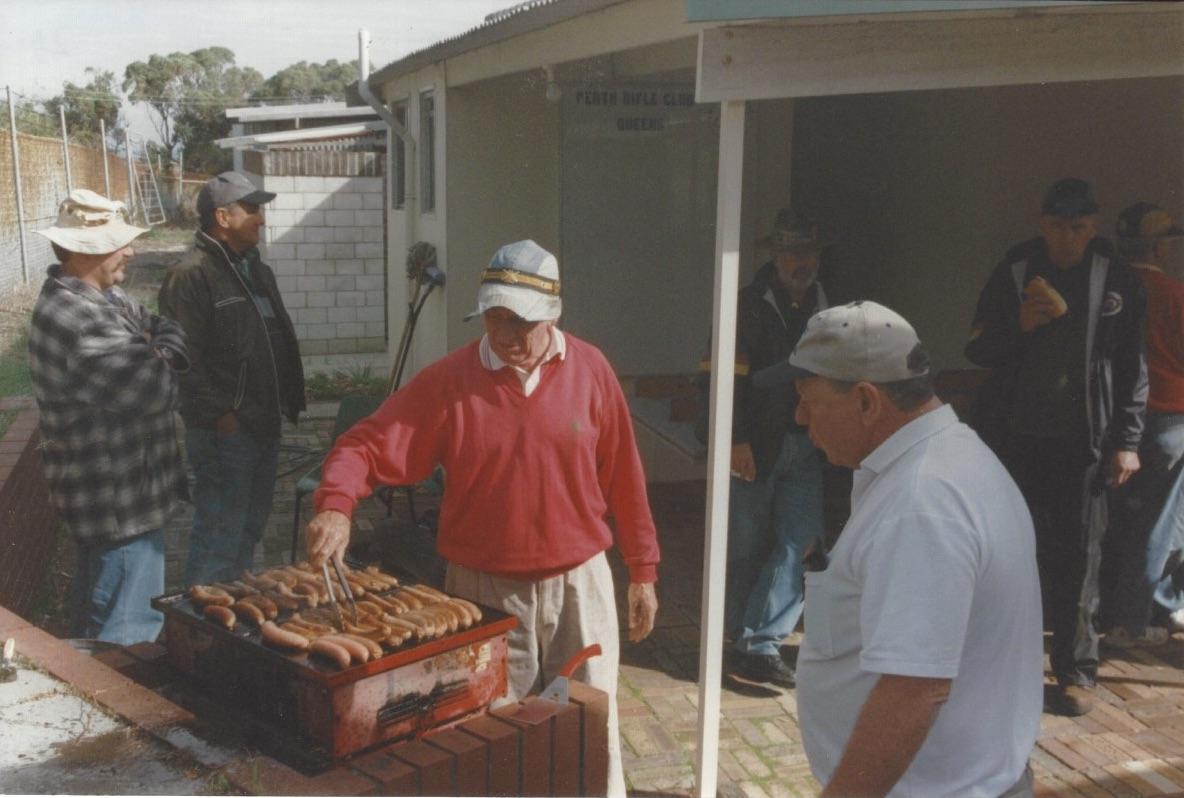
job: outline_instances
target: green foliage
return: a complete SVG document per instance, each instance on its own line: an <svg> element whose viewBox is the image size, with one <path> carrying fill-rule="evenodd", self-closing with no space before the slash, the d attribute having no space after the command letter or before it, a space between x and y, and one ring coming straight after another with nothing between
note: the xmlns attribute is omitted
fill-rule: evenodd
<svg viewBox="0 0 1184 798"><path fill-rule="evenodd" d="M331 100L346 100L348 87L357 80L358 61L341 63L333 58L321 64L302 61L285 68L266 80L253 94L252 99L271 102L288 101L295 103L304 103Z"/></svg>
<svg viewBox="0 0 1184 798"><path fill-rule="evenodd" d="M214 173L227 168L231 156L213 144L213 140L226 136L231 127L224 113L227 107L244 104L263 81L261 73L250 67L237 67L234 53L227 48L211 47L187 53L176 52L165 56L154 54L146 61L138 61L126 66L123 88L132 102L144 101L157 113L156 130L169 153L179 144L184 146L187 168Z"/></svg>
<svg viewBox="0 0 1184 798"><path fill-rule="evenodd" d="M0 354L0 397L21 396L32 396L32 386L28 363L27 345L28 335L26 330L8 349Z"/></svg>
<svg viewBox="0 0 1184 798"><path fill-rule="evenodd" d="M119 120L121 100L114 72L86 68L85 72L91 79L86 85L80 86L68 81L63 83L63 93L46 102L46 111L56 118L60 108L64 108L68 133L72 141L95 146L99 145L100 119L105 124L108 131L113 133Z"/></svg>
<svg viewBox="0 0 1184 798"><path fill-rule="evenodd" d="M306 395L309 401L323 401L336 400L350 394L373 395L384 396L387 391L387 382L385 378L373 374L370 366L352 368L348 371L337 370L331 374L323 373L312 374L306 378Z"/></svg>
<svg viewBox="0 0 1184 798"><path fill-rule="evenodd" d="M17 99L14 103L15 107L16 125L18 132L28 135L48 137L60 137L59 121L56 116L51 116L39 103L31 101L24 101ZM8 104L6 100L0 100L0 129L8 129L10 122Z"/></svg>

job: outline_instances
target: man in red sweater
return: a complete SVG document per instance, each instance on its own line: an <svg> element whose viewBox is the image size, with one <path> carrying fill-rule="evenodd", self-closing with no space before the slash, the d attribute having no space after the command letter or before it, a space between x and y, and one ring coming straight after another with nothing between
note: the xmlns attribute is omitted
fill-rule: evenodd
<svg viewBox="0 0 1184 798"><path fill-rule="evenodd" d="M380 484L411 484L427 478L438 463L444 467L447 485L439 517L438 549L448 562L445 591L516 615L520 624L510 636L508 703L543 688L574 653L595 642L604 650L576 675L609 694L609 795L625 795L615 700L619 653L618 626L612 578L604 552L614 544L613 516L618 547L629 570L628 615L630 641L639 642L651 633L658 604L654 588L659 552L628 408L615 373L598 349L556 328L562 308L556 258L529 239L500 247L482 276L475 316L483 316L486 335L428 366L369 417L340 437L324 463L320 487L314 496L317 513L307 529L308 554L314 565L345 554L354 505Z"/></svg>
<svg viewBox="0 0 1184 798"><path fill-rule="evenodd" d="M1172 631L1184 631L1184 567L1179 566L1184 549L1184 497L1181 493L1184 475L1184 282L1184 232L1166 210L1149 203L1136 203L1120 213L1117 227L1119 251L1129 260L1147 288L1146 353L1150 387L1147 403L1146 427L1139 454L1142 468L1127 484L1115 491L1104 561L1107 590L1103 597L1103 614L1109 626L1105 643L1121 648L1164 644Z"/></svg>

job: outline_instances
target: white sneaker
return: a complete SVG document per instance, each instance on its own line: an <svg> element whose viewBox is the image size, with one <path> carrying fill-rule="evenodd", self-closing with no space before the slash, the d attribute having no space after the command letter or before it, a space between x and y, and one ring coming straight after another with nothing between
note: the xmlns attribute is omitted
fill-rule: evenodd
<svg viewBox="0 0 1184 798"><path fill-rule="evenodd" d="M1184 609L1179 609L1170 614L1168 622L1168 629L1170 633L1180 632L1184 632Z"/></svg>
<svg viewBox="0 0 1184 798"><path fill-rule="evenodd" d="M1160 646L1169 641L1170 634L1164 627L1148 626L1141 635L1133 635L1125 627L1115 627L1105 634L1105 642L1112 647L1123 649Z"/></svg>

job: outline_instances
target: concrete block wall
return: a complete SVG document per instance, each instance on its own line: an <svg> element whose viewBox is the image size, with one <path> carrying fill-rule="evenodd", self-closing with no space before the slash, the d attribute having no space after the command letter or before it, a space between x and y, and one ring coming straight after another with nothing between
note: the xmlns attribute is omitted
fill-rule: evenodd
<svg viewBox="0 0 1184 798"><path fill-rule="evenodd" d="M330 364L335 355L385 355L387 348L384 231L384 186L382 177L284 176L264 175L258 179L264 189L278 195L267 207L263 248L264 259L273 267L286 306L294 322L303 355L313 366Z"/></svg>

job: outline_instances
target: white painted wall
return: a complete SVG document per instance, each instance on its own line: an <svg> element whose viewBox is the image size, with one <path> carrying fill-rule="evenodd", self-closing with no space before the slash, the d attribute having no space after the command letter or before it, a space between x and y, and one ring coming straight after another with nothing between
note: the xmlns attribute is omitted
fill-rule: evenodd
<svg viewBox="0 0 1184 798"><path fill-rule="evenodd" d="M384 85L382 97L390 105L407 102L407 128L418 143L420 136L420 94L431 90L435 98L435 208L425 213L419 203L418 173L422 147L417 143L413 156L408 158L408 170L414 173L413 189L408 189L406 204L401 210L393 208L394 183L396 176L393 159L388 159L388 192L386 198L388 213L388 313L391 345L390 360L393 364L401 336L409 318L409 304L415 286L406 279L406 254L415 242L425 241L436 246L439 267L448 275L448 285L442 290L437 288L428 297L419 317L412 340L412 349L402 377L403 384L424 366L439 358L449 350L446 334L449 295L452 291L452 279L449 273L449 249L445 234L448 210L447 169L447 151L448 94L443 68L431 66ZM388 137L388 152L392 154L399 141L392 132Z"/></svg>
<svg viewBox="0 0 1184 798"><path fill-rule="evenodd" d="M480 321L465 323L462 318L475 308L480 275L498 246L528 237L559 257L561 281L569 280L570 270L560 246L559 223L561 208L559 189L560 107L547 101L537 75L525 73L449 90L448 242L447 343L451 350L483 333ZM570 307L571 297L565 289L565 307Z"/></svg>

